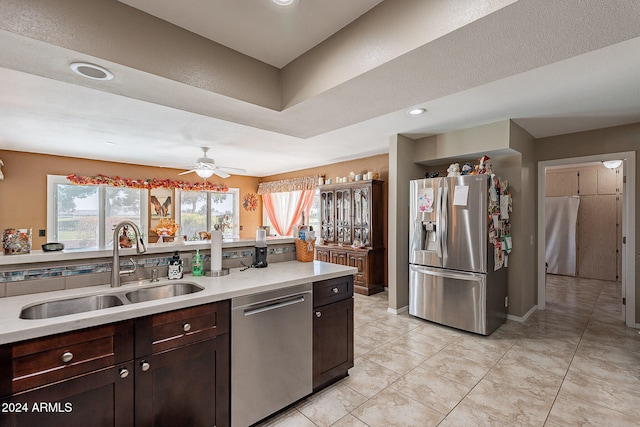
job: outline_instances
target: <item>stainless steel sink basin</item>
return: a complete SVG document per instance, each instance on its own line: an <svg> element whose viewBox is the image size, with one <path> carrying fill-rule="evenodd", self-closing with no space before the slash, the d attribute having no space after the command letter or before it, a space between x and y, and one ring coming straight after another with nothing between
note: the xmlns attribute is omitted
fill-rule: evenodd
<svg viewBox="0 0 640 427"><path fill-rule="evenodd" d="M82 297L54 301L50 301L29 306L23 308L19 317L22 319L44 319L84 312L98 310L111 307L120 306L124 304L122 300L118 295L112 294L106 295L93 295Z"/></svg>
<svg viewBox="0 0 640 427"><path fill-rule="evenodd" d="M152 287L137 289L126 293L125 296L131 303L135 303L149 301L190 294L202 291L204 288L195 284L187 282L177 282Z"/></svg>
<svg viewBox="0 0 640 427"><path fill-rule="evenodd" d="M175 282L145 288L141 288L130 291L124 291L105 294L92 295L52 301L49 301L26 306L22 309L19 317L22 319L44 319L97 310L130 304L161 299L190 294L202 291L204 288L193 283L187 282Z"/></svg>

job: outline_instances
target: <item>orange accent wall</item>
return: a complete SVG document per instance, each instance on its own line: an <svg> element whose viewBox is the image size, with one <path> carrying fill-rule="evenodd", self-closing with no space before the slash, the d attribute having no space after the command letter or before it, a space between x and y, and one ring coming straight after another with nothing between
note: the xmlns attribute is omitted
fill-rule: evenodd
<svg viewBox="0 0 640 427"><path fill-rule="evenodd" d="M46 228L47 216L47 175L66 175L72 173L88 176L100 174L130 178L152 178L182 180L195 182L191 176L178 176L181 170L66 157L0 150L0 158L5 163L2 168L5 178L0 183L0 232L9 227L33 229L33 249L40 249L41 244L46 243L47 237L38 237L38 230ZM260 179L256 177L232 176L224 180L214 176L209 181L240 189L240 238L255 238L255 230L262 222L262 203L259 197L258 207L254 212L246 211L242 206L242 199L246 193L256 193Z"/></svg>

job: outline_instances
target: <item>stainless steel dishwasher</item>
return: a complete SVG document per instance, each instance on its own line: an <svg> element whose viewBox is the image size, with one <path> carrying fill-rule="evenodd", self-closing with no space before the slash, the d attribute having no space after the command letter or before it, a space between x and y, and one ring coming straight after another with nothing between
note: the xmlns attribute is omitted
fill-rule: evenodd
<svg viewBox="0 0 640 427"><path fill-rule="evenodd" d="M293 403L312 392L312 283L277 290L232 299L231 364L231 427L246 427Z"/></svg>

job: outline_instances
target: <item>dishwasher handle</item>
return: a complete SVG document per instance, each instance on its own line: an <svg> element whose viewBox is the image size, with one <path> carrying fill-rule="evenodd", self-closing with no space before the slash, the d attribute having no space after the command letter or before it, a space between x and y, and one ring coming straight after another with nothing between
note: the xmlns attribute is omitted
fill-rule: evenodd
<svg viewBox="0 0 640 427"><path fill-rule="evenodd" d="M268 305L253 309L248 309L244 311L244 316L249 316L261 313L268 311L275 310L287 306L303 302L305 301L304 295L300 295L293 298L282 301L277 302L273 304Z"/></svg>

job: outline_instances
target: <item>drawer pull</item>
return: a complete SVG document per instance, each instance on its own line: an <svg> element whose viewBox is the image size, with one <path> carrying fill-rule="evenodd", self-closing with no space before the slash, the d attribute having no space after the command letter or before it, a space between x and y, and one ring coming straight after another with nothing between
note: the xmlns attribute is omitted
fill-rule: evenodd
<svg viewBox="0 0 640 427"><path fill-rule="evenodd" d="M71 361L73 359L73 355L72 353L67 351L68 352L63 353L62 358L61 358L63 363L67 363Z"/></svg>
<svg viewBox="0 0 640 427"><path fill-rule="evenodd" d="M340 291L339 290L337 287L333 287L335 288L332 288L332 292L335 294L336 294Z"/></svg>
<svg viewBox="0 0 640 427"><path fill-rule="evenodd" d="M128 377L129 373L128 369L124 368L122 368L119 370L119 374L120 378L124 379L124 378Z"/></svg>
<svg viewBox="0 0 640 427"><path fill-rule="evenodd" d="M316 311L315 314L317 318L318 316L318 318L322 316L322 313L320 311Z"/></svg>
<svg viewBox="0 0 640 427"><path fill-rule="evenodd" d="M183 331L185 332L189 332L191 329L191 325L189 323L185 323L183 326Z"/></svg>
<svg viewBox="0 0 640 427"><path fill-rule="evenodd" d="M149 370L150 368L150 364L148 362L144 361L142 361L140 365L143 372L145 372Z"/></svg>

